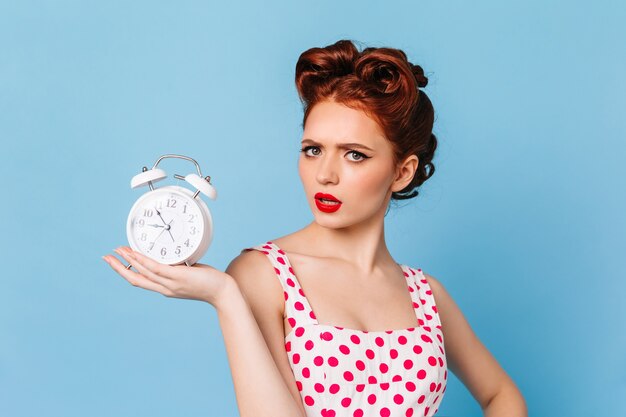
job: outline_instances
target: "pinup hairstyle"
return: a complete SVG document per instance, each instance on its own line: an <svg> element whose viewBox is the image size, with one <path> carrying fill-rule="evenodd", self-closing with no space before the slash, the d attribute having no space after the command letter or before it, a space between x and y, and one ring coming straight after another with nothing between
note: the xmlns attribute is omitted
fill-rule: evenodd
<svg viewBox="0 0 626 417"><path fill-rule="evenodd" d="M435 168L432 161L438 141L432 131L434 120L434 111L431 101L420 88L427 86L428 80L420 66L410 63L402 50L384 47L377 48L369 47L359 52L351 40L341 40L323 48L315 47L307 50L301 54L296 65L295 81L298 93L304 109L303 128L310 112L314 105L323 101L333 101L364 112L376 121L393 147L393 162L395 166L411 154L415 154L419 159L418 167L412 181L403 189L397 192L392 192L391 200L406 200L417 196L419 192L415 189L434 174Z"/></svg>

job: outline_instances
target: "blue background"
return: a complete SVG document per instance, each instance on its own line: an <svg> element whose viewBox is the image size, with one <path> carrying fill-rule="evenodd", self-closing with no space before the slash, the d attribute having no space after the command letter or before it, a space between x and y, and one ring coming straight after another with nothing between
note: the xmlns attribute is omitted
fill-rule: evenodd
<svg viewBox="0 0 626 417"><path fill-rule="evenodd" d="M196 158L219 192L218 200L208 202L215 220L215 240L202 261L223 270L242 248L293 232L313 220L297 174L302 111L293 82L295 64L301 51L345 38L360 41L365 46L391 46L405 50L412 62L423 66L430 80L426 90L436 109L435 132L439 138L435 175L422 186L421 196L386 217L386 241L396 261L422 268L445 284L477 334L523 391L532 416L614 416L626 414L626 349L625 322L626 150L626 8L621 1L538 1L508 2L414 1L374 2L369 1L263 2L0 1L0 139L2 143L1 177L8 182L0 202L2 267L0 297L0 416L238 416L228 363L215 310L209 304L170 298L129 285L100 259L125 241L127 211L144 190L130 190L129 179L164 153L180 153ZM438 416L479 416L482 412L465 387L452 374ZM162 166L170 173L191 173L192 165L169 160Z"/></svg>

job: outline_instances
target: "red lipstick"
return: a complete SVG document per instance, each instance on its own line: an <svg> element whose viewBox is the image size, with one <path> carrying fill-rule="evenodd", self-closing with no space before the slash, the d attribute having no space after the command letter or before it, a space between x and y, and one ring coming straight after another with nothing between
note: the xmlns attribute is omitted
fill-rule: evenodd
<svg viewBox="0 0 626 417"><path fill-rule="evenodd" d="M331 213L337 211L340 207L342 203L335 197L329 194L321 193L315 193L315 199L316 205L319 210L327 213ZM323 201L322 199L327 200L331 201Z"/></svg>

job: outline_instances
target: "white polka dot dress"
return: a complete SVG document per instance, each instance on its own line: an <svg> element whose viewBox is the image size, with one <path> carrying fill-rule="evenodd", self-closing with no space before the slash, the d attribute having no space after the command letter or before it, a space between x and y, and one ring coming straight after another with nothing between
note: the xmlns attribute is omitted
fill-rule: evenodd
<svg viewBox="0 0 626 417"><path fill-rule="evenodd" d="M419 326L405 329L369 332L330 325L319 324L284 252L273 242L269 241L264 244L242 250L259 250L267 255L284 290L285 314L293 329L285 338L285 348L308 417L392 417L433 416L437 412L446 389L447 367L440 321L432 292L421 270L402 265Z"/></svg>

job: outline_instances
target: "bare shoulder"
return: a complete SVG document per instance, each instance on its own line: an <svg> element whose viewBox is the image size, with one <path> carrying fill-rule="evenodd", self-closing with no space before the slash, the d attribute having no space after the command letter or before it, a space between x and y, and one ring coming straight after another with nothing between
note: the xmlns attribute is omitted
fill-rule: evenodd
<svg viewBox="0 0 626 417"><path fill-rule="evenodd" d="M284 311L284 300L282 287L275 274L274 268L266 254L256 250L250 250L248 251L243 251L230 262L225 271L229 275L236 281L242 293L253 309L262 309L267 312L273 312L282 315Z"/></svg>
<svg viewBox="0 0 626 417"><path fill-rule="evenodd" d="M514 384L499 363L477 336L459 307L441 282L430 275L424 273L433 295L441 323L448 368L461 380L481 406L484 408L489 402L506 384Z"/></svg>

